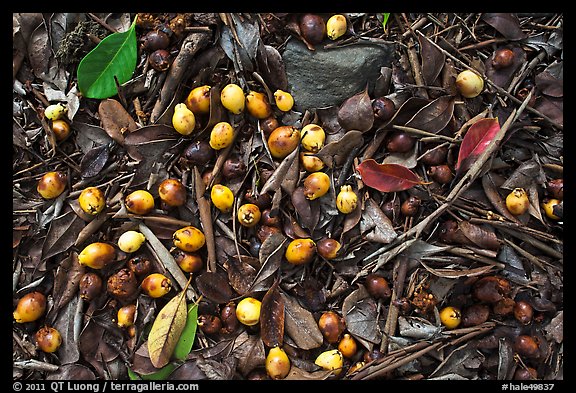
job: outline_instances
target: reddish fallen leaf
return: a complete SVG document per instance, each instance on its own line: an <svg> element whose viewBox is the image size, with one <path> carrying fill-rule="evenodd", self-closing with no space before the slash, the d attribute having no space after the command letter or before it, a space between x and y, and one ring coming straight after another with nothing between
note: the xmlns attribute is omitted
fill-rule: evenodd
<svg viewBox="0 0 576 393"><path fill-rule="evenodd" d="M399 164L378 164L373 158L365 160L356 168L365 184L382 192L394 192L406 190L416 185L425 184L416 174L409 169Z"/></svg>
<svg viewBox="0 0 576 393"><path fill-rule="evenodd" d="M266 293L262 299L260 323L261 338L264 344L270 348L277 346L282 346L283 342L284 330L285 309L284 300L278 288L279 281L276 281Z"/></svg>
<svg viewBox="0 0 576 393"><path fill-rule="evenodd" d="M470 127L463 139L460 148L458 158L455 168L458 174L466 171L479 156L484 152L500 129L500 126L497 118L485 118L479 120Z"/></svg>

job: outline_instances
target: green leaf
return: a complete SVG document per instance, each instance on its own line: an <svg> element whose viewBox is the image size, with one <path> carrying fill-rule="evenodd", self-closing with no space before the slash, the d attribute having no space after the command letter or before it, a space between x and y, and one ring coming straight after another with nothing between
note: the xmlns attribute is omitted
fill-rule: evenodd
<svg viewBox="0 0 576 393"><path fill-rule="evenodd" d="M383 18L382 25L384 30L386 31L386 28L387 22L391 14L389 13L383 13Z"/></svg>
<svg viewBox="0 0 576 393"><path fill-rule="evenodd" d="M175 369L176 367L177 366L173 363L169 363L163 367L159 370L151 374L143 375L139 376L144 380L166 380Z"/></svg>
<svg viewBox="0 0 576 393"><path fill-rule="evenodd" d="M197 304L188 304L188 312L186 324L174 351L173 355L175 359L181 360L185 360L189 354L191 350L194 343L195 338L197 329L198 309Z"/></svg>
<svg viewBox="0 0 576 393"><path fill-rule="evenodd" d="M88 98L103 99L108 98L117 94L117 87L114 77L116 77L119 84L127 82L132 76L136 67L137 53L136 27L135 19L129 30L112 34L103 39L98 45L81 60L77 71L78 87L83 96Z"/></svg>
<svg viewBox="0 0 576 393"><path fill-rule="evenodd" d="M128 375L130 380L142 380L142 378L136 373L129 368L127 369Z"/></svg>

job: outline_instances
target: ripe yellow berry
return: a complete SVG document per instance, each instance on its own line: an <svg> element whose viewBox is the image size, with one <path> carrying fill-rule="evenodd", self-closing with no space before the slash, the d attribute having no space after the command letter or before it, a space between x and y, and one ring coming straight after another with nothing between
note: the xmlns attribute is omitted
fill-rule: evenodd
<svg viewBox="0 0 576 393"><path fill-rule="evenodd" d="M291 366L290 360L283 349L279 347L274 347L270 349L270 350L266 358L265 363L265 368L267 373L270 378L275 379L284 379L288 374L290 370Z"/></svg>
<svg viewBox="0 0 576 393"><path fill-rule="evenodd" d="M171 290L172 286L171 280L167 277L160 273L152 273L145 278L141 283L141 287L144 293L153 298L159 298L167 294Z"/></svg>
<svg viewBox="0 0 576 393"><path fill-rule="evenodd" d="M553 220L560 220L561 217L557 216L554 212L554 208L555 206L560 204L561 202L560 200L553 198L547 198L542 202L541 206L545 213L547 217Z"/></svg>
<svg viewBox="0 0 576 393"><path fill-rule="evenodd" d="M173 243L175 246L183 251L190 252L194 252L198 250L205 245L205 237L204 233L197 228L193 226L186 226L175 231L173 235Z"/></svg>
<svg viewBox="0 0 576 393"><path fill-rule="evenodd" d="M35 321L43 315L46 309L47 300L45 295L37 291L28 293L18 300L17 306L12 315L17 323L23 323Z"/></svg>
<svg viewBox="0 0 576 393"><path fill-rule="evenodd" d="M347 29L347 21L345 15L337 14L330 17L326 23L327 36L332 40L336 40L345 34Z"/></svg>
<svg viewBox="0 0 576 393"><path fill-rule="evenodd" d="M254 91L250 91L246 96L246 109L250 115L258 119L263 119L267 118L272 115L272 108L270 104L266 95L260 92Z"/></svg>
<svg viewBox="0 0 576 393"><path fill-rule="evenodd" d="M291 110L294 104L294 100L291 94L282 90L278 89L274 94L275 102L278 109L284 112L287 112Z"/></svg>
<svg viewBox="0 0 576 393"><path fill-rule="evenodd" d="M358 347L355 339L349 333L345 333L343 337L339 341L337 349L341 352L344 357L348 358L352 358L357 352Z"/></svg>
<svg viewBox="0 0 576 393"><path fill-rule="evenodd" d="M78 199L79 204L82 210L87 213L91 215L96 215L101 212L104 208L106 204L105 196L103 191L96 187L86 187L81 193Z"/></svg>
<svg viewBox="0 0 576 393"><path fill-rule="evenodd" d="M332 370L334 375L338 375L342 371L343 363L343 356L338 349L333 349L322 352L315 360L315 364L321 367L326 370Z"/></svg>
<svg viewBox="0 0 576 393"><path fill-rule="evenodd" d="M237 218L240 224L246 227L253 227L257 225L260 221L261 217L261 213L260 208L256 205L251 203L247 203L242 205L238 208L237 214Z"/></svg>
<svg viewBox="0 0 576 393"><path fill-rule="evenodd" d="M443 308L440 312L440 319L442 324L448 329L453 329L459 326L462 317L461 312L458 308L452 306L448 306Z"/></svg>
<svg viewBox="0 0 576 393"><path fill-rule="evenodd" d="M304 150L311 152L316 153L324 146L325 138L325 132L322 127L316 124L310 123L304 127L301 131L301 143Z"/></svg>
<svg viewBox="0 0 576 393"><path fill-rule="evenodd" d="M67 176L65 173L57 171L52 171L46 173L42 176L38 182L37 186L37 190L40 195L45 199L54 199L61 195L64 191L66 187L67 183Z"/></svg>
<svg viewBox="0 0 576 393"><path fill-rule="evenodd" d="M189 273L193 273L197 272L201 270L203 266L203 260L200 254L196 252L187 252L177 249L172 253L176 262L183 271Z"/></svg>
<svg viewBox="0 0 576 393"><path fill-rule="evenodd" d="M296 128L292 126L279 126L273 130L268 138L268 147L273 158L279 159L283 159L295 150L300 142L300 131Z"/></svg>
<svg viewBox="0 0 576 393"><path fill-rule="evenodd" d="M58 330L52 327L46 326L42 326L35 334L35 339L39 349L47 353L52 353L56 351L60 347L62 343L62 339L61 335Z"/></svg>
<svg viewBox="0 0 576 393"><path fill-rule="evenodd" d="M215 207L219 209L223 213L227 213L231 211L234 203L234 195L230 188L221 184L217 184L212 187L211 192L211 200Z"/></svg>
<svg viewBox="0 0 576 393"><path fill-rule="evenodd" d="M211 86L207 85L203 85L195 88L191 90L185 101L186 107L195 114L208 114L210 111L210 92Z"/></svg>
<svg viewBox="0 0 576 393"><path fill-rule="evenodd" d="M236 307L236 314L238 321L245 325L250 326L256 325L260 321L261 301L252 297L246 297L239 302Z"/></svg>
<svg viewBox="0 0 576 393"><path fill-rule="evenodd" d="M127 328L133 325L135 320L136 314L136 304L129 304L120 308L117 313L117 322L118 326L123 328Z"/></svg>
<svg viewBox="0 0 576 393"><path fill-rule="evenodd" d="M350 185L343 185L336 199L336 205L339 211L344 214L348 214L355 210L358 204L358 197L356 193L352 189Z"/></svg>
<svg viewBox="0 0 576 393"><path fill-rule="evenodd" d="M285 257L288 262L295 265L299 265L308 263L312 261L316 254L317 250L315 242L309 238L300 238L293 240L289 243L285 252Z"/></svg>
<svg viewBox="0 0 576 393"><path fill-rule="evenodd" d="M330 183L330 178L326 173L322 172L315 172L308 175L305 179L303 184L304 190L304 194L307 199L312 200L316 199L324 195L329 191L331 182Z"/></svg>
<svg viewBox="0 0 576 393"><path fill-rule="evenodd" d="M127 253L132 253L138 250L146 240L145 236L141 233L137 231L132 230L124 232L119 238L118 241L118 247L123 251Z"/></svg>
<svg viewBox="0 0 576 393"><path fill-rule="evenodd" d="M216 150L224 149L233 143L234 139L234 130L232 126L227 122L220 122L215 124L211 131L210 136L209 143L212 148Z"/></svg>
<svg viewBox="0 0 576 393"><path fill-rule="evenodd" d="M516 188L506 196L506 206L509 212L515 215L519 215L523 214L529 210L530 202L528 196L525 190L521 188Z"/></svg>
<svg viewBox="0 0 576 393"><path fill-rule="evenodd" d="M115 248L111 245L107 243L101 242L94 242L85 247L78 256L78 262L82 265L87 266L94 269L101 269L116 259L116 252Z"/></svg>
<svg viewBox="0 0 576 393"><path fill-rule="evenodd" d="M186 136L191 134L194 130L196 125L196 121L194 113L183 103L180 103L175 106L174 111L172 119L172 124L175 130L182 135Z"/></svg>
<svg viewBox="0 0 576 393"><path fill-rule="evenodd" d="M152 211L155 205L154 198L151 193L145 190L136 190L126 196L125 201L126 209L131 213L139 215L144 215Z"/></svg>
<svg viewBox="0 0 576 393"><path fill-rule="evenodd" d="M470 70L465 70L458 74L456 81L456 87L462 96L466 98L473 98L479 95L482 91L484 87L484 83L483 79L479 75L474 72Z"/></svg>
<svg viewBox="0 0 576 393"><path fill-rule="evenodd" d="M243 112L245 107L245 96L243 91L241 87L232 83L227 85L222 89L221 94L221 103L226 109L234 114L239 114Z"/></svg>
<svg viewBox="0 0 576 393"><path fill-rule="evenodd" d="M44 109L44 114L46 118L53 121L61 119L67 114L67 108L63 104L59 103L55 104L52 104L46 107L45 111Z"/></svg>
<svg viewBox="0 0 576 393"><path fill-rule="evenodd" d="M303 151L299 154L301 166L308 172L317 172L323 169L325 165L323 161L312 153Z"/></svg>

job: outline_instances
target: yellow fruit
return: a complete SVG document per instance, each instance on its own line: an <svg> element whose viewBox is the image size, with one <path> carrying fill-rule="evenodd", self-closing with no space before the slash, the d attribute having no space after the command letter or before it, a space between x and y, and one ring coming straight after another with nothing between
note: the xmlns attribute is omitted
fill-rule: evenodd
<svg viewBox="0 0 576 393"><path fill-rule="evenodd" d="M54 199L61 195L64 191L66 187L67 183L67 176L65 173L57 171L52 171L46 173L42 176L38 182L37 186L37 190L40 195L45 199Z"/></svg>
<svg viewBox="0 0 576 393"><path fill-rule="evenodd" d="M198 250L204 246L205 242L205 237L204 233L197 228L193 226L186 226L175 231L173 235L173 243L175 246L183 251L190 252L194 252Z"/></svg>
<svg viewBox="0 0 576 393"><path fill-rule="evenodd" d="M303 151L299 155L301 164L304 169L309 172L317 172L323 169L325 165L323 161L312 153Z"/></svg>
<svg viewBox="0 0 576 393"><path fill-rule="evenodd" d="M250 91L246 96L246 109L250 115L258 119L263 119L267 118L272 115L272 109L270 104L266 95L260 92L254 91Z"/></svg>
<svg viewBox="0 0 576 393"><path fill-rule="evenodd" d="M304 127L301 131L301 143L304 150L311 152L316 153L324 146L325 138L325 132L322 127L316 124L310 123Z"/></svg>
<svg viewBox="0 0 576 393"><path fill-rule="evenodd" d="M290 370L291 366L290 360L283 349L279 347L274 347L270 349L270 350L266 358L265 363L265 368L267 373L270 378L275 379L284 379L288 374Z"/></svg>
<svg viewBox="0 0 576 393"><path fill-rule="evenodd" d="M272 131L268 139L268 147L273 158L279 159L283 159L295 150L300 142L300 131L296 128L292 126L280 126Z"/></svg>
<svg viewBox="0 0 576 393"><path fill-rule="evenodd" d="M284 112L287 112L291 110L294 104L294 100L291 94L282 90L278 89L274 94L275 102L278 109Z"/></svg>
<svg viewBox="0 0 576 393"><path fill-rule="evenodd" d="M191 90L185 101L186 107L195 114L208 114L210 111L210 92L211 86L207 85L202 85L204 86L199 86Z"/></svg>
<svg viewBox="0 0 576 393"><path fill-rule="evenodd" d="M155 205L154 198L151 193L145 190L136 190L126 196L125 201L126 209L131 213L139 215L144 215L152 211Z"/></svg>
<svg viewBox="0 0 576 393"><path fill-rule="evenodd" d="M12 315L17 323L24 323L38 320L44 313L46 309L46 305L47 301L46 297L43 293L36 291L28 293L18 300L17 306Z"/></svg>
<svg viewBox="0 0 576 393"><path fill-rule="evenodd" d="M239 302L236 307L236 314L238 321L245 325L250 326L256 325L260 321L261 301L252 297L246 297Z"/></svg>
<svg viewBox="0 0 576 393"><path fill-rule="evenodd" d="M56 351L60 347L62 343L62 339L61 335L58 330L52 327L44 326L35 333L35 339L39 349L47 353L52 353Z"/></svg>
<svg viewBox="0 0 576 393"><path fill-rule="evenodd" d="M233 143L234 139L234 130L232 126L227 122L220 122L215 124L211 131L209 143L212 148L216 150L224 149Z"/></svg>
<svg viewBox="0 0 576 393"><path fill-rule="evenodd" d="M541 206L545 213L547 217L553 220L560 220L560 217L555 214L554 213L554 206L558 205L562 202L560 200L553 198L547 198L542 202Z"/></svg>
<svg viewBox="0 0 576 393"><path fill-rule="evenodd" d="M141 233L136 231L131 230L125 232L119 237L118 242L118 247L123 251L127 253L132 253L138 250L146 240L145 236Z"/></svg>
<svg viewBox="0 0 576 393"><path fill-rule="evenodd" d="M258 206L250 203L242 204L238 209L237 214L237 218L239 222L242 226L249 227L253 227L257 225L260 221L261 217L261 212Z"/></svg>
<svg viewBox="0 0 576 393"><path fill-rule="evenodd" d="M215 207L219 209L222 213L227 213L231 211L234 203L234 195L231 190L226 186L221 184L217 184L212 187L211 192L211 200Z"/></svg>
<svg viewBox="0 0 576 393"><path fill-rule="evenodd" d="M324 195L329 191L331 182L329 177L326 173L322 172L315 172L308 175L304 180L303 186L304 188L304 194L307 199L312 200L316 199Z"/></svg>
<svg viewBox="0 0 576 393"><path fill-rule="evenodd" d="M115 260L116 256L116 252L115 248L111 245L107 243L101 242L94 242L85 247L78 256L78 262L82 265L87 266L94 269L101 269L107 265Z"/></svg>
<svg viewBox="0 0 576 393"><path fill-rule="evenodd" d="M527 212L530 206L530 202L527 194L525 190L521 188L516 188L506 196L506 206L509 212L515 215L521 215Z"/></svg>
<svg viewBox="0 0 576 393"><path fill-rule="evenodd" d="M67 114L67 109L63 104L59 103L55 104L52 104L46 107L45 111L44 109L44 114L46 118L53 121L61 119Z"/></svg>
<svg viewBox="0 0 576 393"><path fill-rule="evenodd" d="M96 187L86 187L81 193L78 199L79 204L82 210L87 213L91 215L96 215L102 211L106 205L106 201L104 193L102 190Z"/></svg>
<svg viewBox="0 0 576 393"><path fill-rule="evenodd" d="M182 135L186 136L191 134L194 130L196 125L196 121L194 113L183 103L178 103L174 108L174 113L172 117L172 124L175 130Z"/></svg>
<svg viewBox="0 0 576 393"><path fill-rule="evenodd" d="M345 333L341 340L339 341L337 350L338 349L343 356L347 358L352 358L357 352L357 345L356 341L349 333Z"/></svg>
<svg viewBox="0 0 576 393"><path fill-rule="evenodd" d="M443 308L440 312L440 319L442 324L448 329L453 329L459 326L461 319L461 311L457 308L452 306L448 306Z"/></svg>
<svg viewBox="0 0 576 393"><path fill-rule="evenodd" d="M482 91L484 87L484 83L483 79L479 75L474 72L470 70L465 70L458 74L456 81L456 87L462 96L466 98L473 98L479 95Z"/></svg>
<svg viewBox="0 0 576 393"><path fill-rule="evenodd" d="M299 265L308 263L312 261L316 254L317 250L315 242L309 238L300 238L293 240L289 243L285 252L285 257L288 262L295 265Z"/></svg>
<svg viewBox="0 0 576 393"><path fill-rule="evenodd" d="M334 375L338 375L342 371L343 363L343 356L337 348L332 350L328 350L320 354L315 360L315 364L321 367L326 370L332 370Z"/></svg>
<svg viewBox="0 0 576 393"><path fill-rule="evenodd" d="M136 314L136 304L129 304L120 308L117 313L117 322L118 326L123 328L127 328L133 325L135 320Z"/></svg>
<svg viewBox="0 0 576 393"><path fill-rule="evenodd" d="M358 204L358 197L352 189L350 185L343 185L336 199L336 205L339 211L345 214L348 214L355 210Z"/></svg>
<svg viewBox="0 0 576 393"><path fill-rule="evenodd" d="M167 277L162 274L158 273L152 273L145 278L142 282L141 287L144 293L153 298L159 298L165 295L170 291L172 287L171 280Z"/></svg>
<svg viewBox="0 0 576 393"><path fill-rule="evenodd" d="M239 114L243 112L245 107L245 96L243 91L241 87L235 84L228 84L222 89L221 94L221 103L226 109L234 114Z"/></svg>
<svg viewBox="0 0 576 393"><path fill-rule="evenodd" d="M330 17L326 23L327 35L331 40L335 40L342 36L346 33L347 27L347 21L345 15L337 14Z"/></svg>
<svg viewBox="0 0 576 393"><path fill-rule="evenodd" d="M201 270L203 266L203 260L200 254L195 252L186 252L178 249L173 252L174 258L176 262L183 271L189 273L193 273L197 272Z"/></svg>

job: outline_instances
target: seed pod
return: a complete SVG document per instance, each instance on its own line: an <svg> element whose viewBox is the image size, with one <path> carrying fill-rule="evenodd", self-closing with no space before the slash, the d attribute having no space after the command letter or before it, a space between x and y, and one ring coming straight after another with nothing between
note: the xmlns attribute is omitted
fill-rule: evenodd
<svg viewBox="0 0 576 393"><path fill-rule="evenodd" d="M319 328L327 342L331 344L334 344L338 342L342 336L346 327L344 319L334 311L325 311L320 317L318 323Z"/></svg>
<svg viewBox="0 0 576 393"><path fill-rule="evenodd" d="M254 326L260 321L261 301L252 297L245 297L237 304L236 309L236 314L238 321L245 325L250 326Z"/></svg>
<svg viewBox="0 0 576 393"><path fill-rule="evenodd" d="M521 215L528 211L530 206L530 202L527 194L525 190L521 188L516 188L506 196L506 206L509 212L514 215Z"/></svg>
<svg viewBox="0 0 576 393"><path fill-rule="evenodd" d="M299 265L308 263L312 261L316 254L316 243L311 239L309 238L293 239L287 247L285 253L285 257L287 261L291 264L295 265Z"/></svg>
<svg viewBox="0 0 576 393"><path fill-rule="evenodd" d="M211 131L209 143L211 147L215 150L220 150L225 148L229 146L233 143L234 139L234 130L230 123L224 121L218 123L214 125Z"/></svg>
<svg viewBox="0 0 576 393"><path fill-rule="evenodd" d="M102 190L96 187L86 187L81 193L78 199L78 203L83 211L91 215L97 215L103 210L106 205L106 201L105 196Z"/></svg>
<svg viewBox="0 0 576 393"><path fill-rule="evenodd" d="M62 343L62 339L61 335L58 330L53 327L43 326L35 333L34 337L39 349L47 353L51 353L56 352Z"/></svg>
<svg viewBox="0 0 576 393"><path fill-rule="evenodd" d="M443 325L448 329L453 329L459 326L461 322L461 313L459 309L452 306L448 306L443 308L440 312L440 320Z"/></svg>
<svg viewBox="0 0 576 393"><path fill-rule="evenodd" d="M317 252L320 256L327 260L332 260L336 258L340 249L341 249L341 244L336 239L330 238L324 238L320 240L316 243Z"/></svg>
<svg viewBox="0 0 576 393"><path fill-rule="evenodd" d="M97 298L102 292L103 284L101 277L97 274L93 272L84 273L80 280L79 285L79 293L81 298L85 301L89 302Z"/></svg>
<svg viewBox="0 0 576 393"><path fill-rule="evenodd" d="M167 178L160 183L158 187L158 191L160 199L169 206L174 207L182 206L186 203L187 197L187 191L185 187L180 180L172 178Z"/></svg>
<svg viewBox="0 0 576 393"><path fill-rule="evenodd" d="M332 40L336 40L345 34L347 29L347 21L345 16L340 14L336 14L331 16L326 23L327 36Z"/></svg>
<svg viewBox="0 0 576 393"><path fill-rule="evenodd" d="M145 236L141 233L137 231L130 230L125 232L119 237L118 242L118 246L123 252L130 253L136 252L142 245L146 240Z"/></svg>
<svg viewBox="0 0 576 393"><path fill-rule="evenodd" d="M272 115L272 108L270 104L266 95L260 92L254 91L251 90L246 96L246 102L245 107L249 114L258 119L263 119L267 118Z"/></svg>
<svg viewBox="0 0 576 393"><path fill-rule="evenodd" d="M220 332L222 327L222 321L218 316L210 314L202 314L198 316L197 321L198 325L203 332L210 335L212 334L216 334Z"/></svg>
<svg viewBox="0 0 576 393"><path fill-rule="evenodd" d="M37 290L26 294L18 301L15 311L13 313L14 320L18 323L23 323L36 321L43 315L46 309L47 300L45 295Z"/></svg>
<svg viewBox="0 0 576 393"><path fill-rule="evenodd" d="M479 95L482 91L484 87L484 81L479 75L474 72L470 70L464 70L458 74L455 82L457 89L463 97L468 98L473 98Z"/></svg>
<svg viewBox="0 0 576 393"><path fill-rule="evenodd" d="M477 303L469 306L464 309L462 313L462 326L465 327L477 326L487 321L489 317L490 312L490 308L487 304Z"/></svg>
<svg viewBox="0 0 576 393"><path fill-rule="evenodd" d="M353 358L357 352L358 346L355 339L348 333L345 333L339 342L337 348L340 352L346 358Z"/></svg>
<svg viewBox="0 0 576 393"><path fill-rule="evenodd" d="M309 200L313 200L319 198L323 196L329 191L331 182L330 183L330 178L326 173L322 172L315 172L310 174L304 179L303 186L304 188L303 192L305 197Z"/></svg>
<svg viewBox="0 0 576 393"><path fill-rule="evenodd" d="M340 190L339 194L337 195L336 202L336 206L339 211L344 214L348 214L354 211L358 205L358 197L356 193L352 189L351 185L343 185Z"/></svg>
<svg viewBox="0 0 576 393"><path fill-rule="evenodd" d="M288 374L290 370L291 366L290 360L283 349L279 347L272 347L266 357L265 364L265 368L267 373L269 377L275 380L284 379Z"/></svg>
<svg viewBox="0 0 576 393"><path fill-rule="evenodd" d="M294 104L294 100L291 94L282 90L279 89L274 92L275 103L279 110L284 111L282 112L287 112L291 110Z"/></svg>
<svg viewBox="0 0 576 393"><path fill-rule="evenodd" d="M204 246L205 242L205 237L204 233L197 228L193 226L186 226L175 231L172 237L173 239L173 244L178 248L184 251L189 252L194 252L198 250Z"/></svg>
<svg viewBox="0 0 576 393"><path fill-rule="evenodd" d="M145 190L135 190L125 197L125 201L126 209L130 212L137 215L143 215L147 214L153 210L155 205L154 198L151 193Z"/></svg>
<svg viewBox="0 0 576 393"><path fill-rule="evenodd" d="M250 203L247 203L242 205L238 208L237 217L238 220L241 225L247 227L252 227L256 226L259 222L261 218L261 212L258 206Z"/></svg>
<svg viewBox="0 0 576 393"><path fill-rule="evenodd" d="M199 272L202 268L204 264L203 260L200 254L196 252L186 252L176 248L173 252L173 255L176 262L182 270L188 273L194 273Z"/></svg>
<svg viewBox="0 0 576 393"><path fill-rule="evenodd" d="M172 286L171 280L167 277L162 274L158 273L152 273L145 278L140 285L144 293L153 298L159 298L167 294L171 290Z"/></svg>
<svg viewBox="0 0 576 393"><path fill-rule="evenodd" d="M129 304L120 308L117 313L117 325L122 328L127 328L134 325L136 317L136 304Z"/></svg>
<svg viewBox="0 0 576 393"><path fill-rule="evenodd" d="M325 132L323 128L316 124L311 123L302 128L301 133L301 144L304 150L309 152L316 153L324 146L325 138Z"/></svg>
<svg viewBox="0 0 576 393"><path fill-rule="evenodd" d="M138 294L138 283L135 275L129 268L122 268L109 277L107 283L107 292L114 298L124 303L132 301Z"/></svg>
<svg viewBox="0 0 576 393"><path fill-rule="evenodd" d="M207 85L203 85L195 88L191 90L184 103L185 103L186 107L196 115L205 114L209 114L210 110L210 92L211 86Z"/></svg>
<svg viewBox="0 0 576 393"><path fill-rule="evenodd" d="M87 266L94 269L101 269L107 265L115 260L116 256L116 252L115 248L111 245L107 243L101 242L94 242L85 247L78 256L78 262L82 265Z"/></svg>
<svg viewBox="0 0 576 393"><path fill-rule="evenodd" d="M127 267L139 278L147 275L151 273L152 269L152 264L149 259L141 256L136 256L129 259L127 263Z"/></svg>
<svg viewBox="0 0 576 393"><path fill-rule="evenodd" d="M57 171L51 171L44 174L40 179L37 184L37 191L43 198L48 200L56 198L62 194L66 188L67 182L67 176L65 173Z"/></svg>
<svg viewBox="0 0 576 393"><path fill-rule="evenodd" d="M301 132L296 128L292 126L280 126L272 131L267 141L270 152L273 158L279 159L283 159L295 150L299 146Z"/></svg>
<svg viewBox="0 0 576 393"><path fill-rule="evenodd" d="M386 300L390 298L392 294L392 292L388 282L386 278L376 273L371 273L366 276L365 286L368 293L375 299L379 299Z"/></svg>
<svg viewBox="0 0 576 393"><path fill-rule="evenodd" d="M243 112L245 107L245 96L243 91L241 87L235 84L228 84L222 89L221 94L221 103L226 109L234 114L239 114Z"/></svg>
<svg viewBox="0 0 576 393"><path fill-rule="evenodd" d="M54 120L52 123L51 128L57 141L59 142L63 141L67 138L68 138L71 132L71 130L70 126L67 121L60 119L58 120Z"/></svg>
<svg viewBox="0 0 576 393"><path fill-rule="evenodd" d="M315 360L315 364L321 367L326 370L332 370L334 375L339 375L342 370L343 364L343 357L339 350L335 349L331 349L321 353Z"/></svg>

